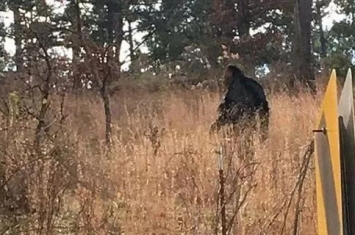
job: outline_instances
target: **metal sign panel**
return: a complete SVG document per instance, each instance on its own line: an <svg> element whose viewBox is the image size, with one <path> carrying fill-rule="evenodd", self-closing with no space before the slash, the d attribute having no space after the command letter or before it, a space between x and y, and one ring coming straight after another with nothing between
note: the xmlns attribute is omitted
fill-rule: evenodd
<svg viewBox="0 0 355 235"><path fill-rule="evenodd" d="M353 95L353 91L352 76L350 68L349 70L341 94L338 107L339 116L340 138L340 143L341 159L343 179L343 206L344 226L344 230L345 234L355 234L355 188L355 149L354 126L354 122L353 118L354 114Z"/></svg>
<svg viewBox="0 0 355 235"><path fill-rule="evenodd" d="M324 132L317 132L315 135L315 153L317 204L318 235L343 235L342 195L341 174L339 131L338 113L337 106L337 83L335 70L333 70L327 87L321 108L321 113L318 124L317 129L320 130L324 129Z"/></svg>

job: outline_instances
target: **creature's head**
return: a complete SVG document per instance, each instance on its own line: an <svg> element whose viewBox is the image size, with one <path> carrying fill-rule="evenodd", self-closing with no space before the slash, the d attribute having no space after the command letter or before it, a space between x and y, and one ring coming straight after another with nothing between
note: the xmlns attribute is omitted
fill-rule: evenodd
<svg viewBox="0 0 355 235"><path fill-rule="evenodd" d="M225 71L224 76L224 85L227 87L231 84L234 79L238 79L240 77L244 77L244 74L237 66L233 65L228 65Z"/></svg>

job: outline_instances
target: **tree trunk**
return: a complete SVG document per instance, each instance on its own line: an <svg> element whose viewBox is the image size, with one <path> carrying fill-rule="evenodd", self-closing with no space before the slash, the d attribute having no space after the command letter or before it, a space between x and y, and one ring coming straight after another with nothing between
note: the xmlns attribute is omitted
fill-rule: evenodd
<svg viewBox="0 0 355 235"><path fill-rule="evenodd" d="M105 134L106 144L109 148L110 149L111 148L111 144L112 124L112 114L111 110L109 93L107 85L108 86L109 84L107 83L107 79L104 79L103 84L102 82L101 94L104 105L105 121Z"/></svg>
<svg viewBox="0 0 355 235"><path fill-rule="evenodd" d="M115 32L114 26L115 18L115 14L117 14L117 9L118 7L116 3L112 1L109 1L107 4L107 10L108 8L107 17L107 21L106 25L108 36L108 43L113 43L114 41L114 30Z"/></svg>
<svg viewBox="0 0 355 235"><path fill-rule="evenodd" d="M116 39L115 43L116 51L116 59L117 73L120 75L121 69L121 63L120 58L121 48L123 40L124 33L123 30L123 25L122 10L120 7L120 10L117 14L116 12L115 21L115 27ZM118 80L120 77L120 76L118 76Z"/></svg>
<svg viewBox="0 0 355 235"><path fill-rule="evenodd" d="M80 47L76 46L73 46L72 49L73 53L72 60L73 80L73 88L75 91L81 88L81 83L80 74L78 66L80 62Z"/></svg>
<svg viewBox="0 0 355 235"><path fill-rule="evenodd" d="M135 54L133 41L133 37L132 22L130 21L128 21L128 37L130 52L130 56L131 62L130 67L130 71L133 75L136 71L137 67L135 62L136 58Z"/></svg>
<svg viewBox="0 0 355 235"><path fill-rule="evenodd" d="M321 47L320 50L320 65L321 75L322 77L326 77L330 74L328 74L328 69L325 62L327 55L327 42L323 28L322 15L322 5L320 1L318 0L316 6L316 24L318 24L319 28L319 38Z"/></svg>
<svg viewBox="0 0 355 235"><path fill-rule="evenodd" d="M109 94L108 90L112 76L100 77L99 66L97 63L97 58L93 57L91 49L86 42L83 36L82 31L81 13L78 1L75 6L76 11L76 15L78 35L84 49L87 55L90 59L90 65L92 74L94 78L100 85L100 91L102 99L103 99L105 116L105 127L106 125L105 135L106 143L110 150L111 144L111 132L112 134L111 121L112 117L111 114Z"/></svg>
<svg viewBox="0 0 355 235"><path fill-rule="evenodd" d="M293 56L292 61L294 74L294 78L291 78L291 87L295 88L295 80L299 81L303 85L309 88L313 92L315 92L315 86L314 81L315 79L312 62L311 45L311 32L312 10L312 0L295 0L294 13L294 35L292 49L292 54Z"/></svg>
<svg viewBox="0 0 355 235"><path fill-rule="evenodd" d="M20 12L18 7L14 7L12 10L14 15L14 26L15 40L14 38L16 50L15 51L15 62L17 69L18 73L19 72L23 71L24 65L24 61L22 55L22 36L23 34L21 28L21 17Z"/></svg>
<svg viewBox="0 0 355 235"><path fill-rule="evenodd" d="M76 36L77 35L71 35L73 36L72 43L72 60L73 80L73 87L74 91L76 91L81 88L82 84L81 81L80 70L79 72L80 55L81 43ZM72 26L75 32L79 32L77 19L75 17L73 20Z"/></svg>
<svg viewBox="0 0 355 235"><path fill-rule="evenodd" d="M249 19L250 19L249 15L250 10L248 5L248 1L244 0L238 0L237 7L238 12L236 13L238 14L237 19L237 27L238 33L240 38L246 37L250 37L250 29L251 27ZM241 56L246 71L245 72L248 76L254 77L256 72L255 67L253 60L249 55L250 54L244 54L244 52Z"/></svg>
<svg viewBox="0 0 355 235"><path fill-rule="evenodd" d="M81 82L81 78L79 68L80 59L81 41L78 39L76 34L73 34L72 37L72 61L73 81L73 89L76 91L81 88L82 84ZM75 32L79 32L79 28L78 30L79 25L77 21L77 17L73 17L72 22L72 27L74 31ZM69 4L73 4L70 6L75 9L75 1L73 1Z"/></svg>
<svg viewBox="0 0 355 235"><path fill-rule="evenodd" d="M318 24L319 28L319 32L321 48L320 55L321 58L325 58L327 55L327 43L324 32L323 28L322 15L322 5L320 1L318 0L316 6L316 24Z"/></svg>

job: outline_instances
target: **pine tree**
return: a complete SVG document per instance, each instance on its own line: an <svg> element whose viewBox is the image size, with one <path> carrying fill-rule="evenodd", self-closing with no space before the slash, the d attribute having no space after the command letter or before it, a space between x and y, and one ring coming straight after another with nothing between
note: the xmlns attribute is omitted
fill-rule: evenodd
<svg viewBox="0 0 355 235"><path fill-rule="evenodd" d="M346 16L344 19L339 22L335 22L330 30L326 34L328 44L327 45L327 49L328 57L326 61L326 65L330 68L336 69L339 76L345 77L348 69L350 68L355 69L354 61L355 53L355 4L354 0L346 0L344 1L336 0L334 1L340 9L338 13L343 14Z"/></svg>
<svg viewBox="0 0 355 235"><path fill-rule="evenodd" d="M24 68L30 64L32 52L31 51L34 47L35 32L32 30L37 30L37 33L43 37L44 41L48 44L48 48L58 45L53 33L53 27L51 24L51 18L53 10L51 6L46 3L46 1L36 0L6 0L1 3L2 10L12 11L14 15L14 21L9 30L11 32L6 36L14 39L16 50L14 59L17 71L24 72Z"/></svg>

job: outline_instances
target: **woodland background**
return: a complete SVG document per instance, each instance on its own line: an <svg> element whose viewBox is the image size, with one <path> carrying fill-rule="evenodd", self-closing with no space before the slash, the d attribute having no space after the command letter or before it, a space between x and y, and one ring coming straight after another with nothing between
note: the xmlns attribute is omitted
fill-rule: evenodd
<svg viewBox="0 0 355 235"><path fill-rule="evenodd" d="M316 208L313 157L310 143L325 85L328 80L330 69L335 68L339 77L345 77L348 68L354 68L355 22L355 4L353 0L333 0L340 12L347 17L327 29L323 28L323 19L329 13L325 10L331 2L327 0L164 0L157 1L119 0L0 0L0 11L12 12L14 21L10 26L0 25L0 234L316 234ZM257 137L246 143L244 134L231 139L208 135L209 126L216 117L216 109L222 93L220 82L223 70L228 63L238 64L248 76L255 77L264 85L271 108L269 139L261 144ZM5 38L12 38L15 43L15 55L10 55L5 47ZM122 42L129 44L129 56L122 59ZM55 52L56 47L65 47L71 52L66 55ZM139 40L135 39L138 33L145 35ZM224 156L222 173L221 166L220 155ZM55 11L60 5L62 12Z"/></svg>

